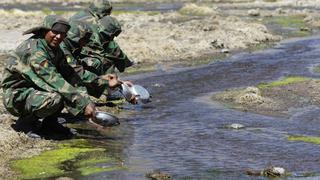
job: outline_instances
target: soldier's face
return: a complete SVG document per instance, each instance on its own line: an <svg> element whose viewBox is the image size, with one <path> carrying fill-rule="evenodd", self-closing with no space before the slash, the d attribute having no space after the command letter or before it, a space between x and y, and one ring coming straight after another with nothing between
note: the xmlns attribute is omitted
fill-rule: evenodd
<svg viewBox="0 0 320 180"><path fill-rule="evenodd" d="M55 48L59 46L59 45L64 39L67 35L68 34L60 32L56 31L53 31L52 30L48 31L45 35L45 39L47 43L50 47Z"/></svg>

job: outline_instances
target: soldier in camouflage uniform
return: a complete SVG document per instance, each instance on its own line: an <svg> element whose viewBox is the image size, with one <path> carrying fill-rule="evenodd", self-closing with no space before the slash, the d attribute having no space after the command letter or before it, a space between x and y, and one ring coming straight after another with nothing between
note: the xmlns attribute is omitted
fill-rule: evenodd
<svg viewBox="0 0 320 180"><path fill-rule="evenodd" d="M3 90L3 101L6 108L11 114L20 117L18 121L24 124L37 124L38 120L43 118L41 126L43 135L46 136L47 131L51 130L64 135L70 135L70 131L59 124L57 116L64 107L74 116L82 114L89 118L94 118L96 109L94 105L88 96L84 84L89 82L85 82L74 70L66 61L64 54L59 45L66 35L70 27L67 21L60 17L55 15L48 15L44 20L42 26L30 29L23 34L33 33L34 35L20 44L16 50L8 60L3 79L1 83ZM118 86L120 83L115 76L111 75L104 79L93 79L90 83L95 86L104 87L108 86L112 88ZM26 132L22 127L22 131Z"/></svg>
<svg viewBox="0 0 320 180"><path fill-rule="evenodd" d="M121 30L120 23L114 18L110 16L112 8L111 3L107 0L96 0L91 4L87 10L81 11L70 18L70 21L84 21L91 24L93 31L93 35L89 42L83 49L82 54L93 58L84 59L84 61L91 71L99 75L110 73L114 73L118 68L118 71L123 72L125 68L130 66L133 64L119 46L113 39L115 37L120 34Z"/></svg>
<svg viewBox="0 0 320 180"><path fill-rule="evenodd" d="M71 21L69 23L71 27L67 34L67 36L60 45L60 46L64 53L66 57L67 61L70 65L74 65L81 64L81 59L86 57L81 54L82 47L88 43L91 37L93 32L89 24L86 23L82 21Z"/></svg>
<svg viewBox="0 0 320 180"><path fill-rule="evenodd" d="M96 74L101 74L112 73L116 71L116 68L120 72L124 72L125 68L132 66L133 63L129 59L125 53L124 54L118 44L113 39L118 36L121 32L121 26L119 22L114 18L110 16L106 16L98 21L98 28L94 28L94 32L90 42L83 48L82 53L92 58L85 59L87 66L91 67L97 71Z"/></svg>
<svg viewBox="0 0 320 180"><path fill-rule="evenodd" d="M72 28L68 32L68 36L64 39L60 46L64 52L68 63L75 69L79 76L83 77L85 82L90 81L97 78L96 74L100 74L97 71L98 68L88 65L88 62L95 62L95 57L86 56L81 53L82 47L87 44L92 34L92 31L90 27L87 23L81 21L77 22L73 21L74 22L70 22ZM107 89L106 90L103 86L100 90L98 86L93 86L87 83L87 90L90 95L97 97L99 97L104 90L106 92L103 94L109 97L108 100L113 99L119 99L123 98L123 95L118 93L116 94L120 96L117 98L110 98L112 96ZM132 83L128 81L122 81L120 82L125 83L131 87ZM135 103L133 97L131 103ZM100 75L103 77L106 75ZM105 73L100 73L103 74ZM116 91L111 91L114 92Z"/></svg>
<svg viewBox="0 0 320 180"><path fill-rule="evenodd" d="M92 34L92 31L89 25L81 21L77 22L70 22L71 27L67 34L67 36L60 45L60 46L64 53L67 61L70 66L74 68L75 72L81 77L82 81L86 88L89 95L99 98L101 94L107 87L98 85L96 80L106 78L103 76L100 77L90 71L86 70L88 68L83 66L82 62L81 64L81 59L90 58L82 55L81 52L82 48L89 40Z"/></svg>
<svg viewBox="0 0 320 180"><path fill-rule="evenodd" d="M72 21L84 21L91 24L97 24L98 20L104 17L105 16L110 15L112 10L112 6L109 0L95 0L88 6L90 7L73 15L69 20Z"/></svg>

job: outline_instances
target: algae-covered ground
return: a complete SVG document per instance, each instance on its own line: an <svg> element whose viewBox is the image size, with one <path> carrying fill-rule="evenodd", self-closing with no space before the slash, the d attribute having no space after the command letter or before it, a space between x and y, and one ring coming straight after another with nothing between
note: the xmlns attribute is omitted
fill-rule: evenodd
<svg viewBox="0 0 320 180"><path fill-rule="evenodd" d="M320 80L302 77L285 77L280 80L268 83L261 83L254 87L239 88L235 89L231 89L221 92L215 93L212 97L213 100L218 101L222 103L231 108L237 109L242 111L246 111L260 114L272 116L281 116L286 117L290 116L290 110L297 108L301 108L312 105L320 105L320 96L319 92L320 88Z"/></svg>
<svg viewBox="0 0 320 180"><path fill-rule="evenodd" d="M68 177L87 176L95 173L112 171L125 169L119 161L113 157L109 157L105 154L106 149L99 147L93 147L87 140L81 139L77 139L59 143L58 143L56 148L44 152L37 156L32 157L19 160L16 160L11 163L11 167L16 170L19 174L17 178L22 179L34 179L54 177L62 177L60 176Z"/></svg>

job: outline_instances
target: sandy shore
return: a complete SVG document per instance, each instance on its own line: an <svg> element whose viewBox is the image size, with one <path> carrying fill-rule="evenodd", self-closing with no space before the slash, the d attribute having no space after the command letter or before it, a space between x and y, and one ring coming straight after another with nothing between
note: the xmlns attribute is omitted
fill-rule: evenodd
<svg viewBox="0 0 320 180"><path fill-rule="evenodd" d="M223 17L220 12L210 8L193 4L188 4L178 12L174 12L153 14L143 13L130 13L114 15L121 23L123 27L123 32L116 40L127 54L131 58L136 62L160 62L177 60L198 58L206 54L213 54L224 49L230 50L241 49L264 42L273 41L277 41L281 39L279 36L275 36L268 32L267 28L263 25L254 23L246 22L234 16ZM40 23L45 14L42 12L29 12L17 10L11 11L2 11L0 13L0 18L3 23L0 27L0 32L5 32L0 34L1 43L6 45L0 47L0 52L7 52L14 49L24 38L19 34L30 27L35 26ZM64 14L65 18L73 14L72 13Z"/></svg>
<svg viewBox="0 0 320 180"><path fill-rule="evenodd" d="M283 38L273 34L267 29L265 25L244 20L246 18L240 18L231 14L225 15L218 6L206 6L191 4L190 3L177 12L157 13L124 13L112 15L122 23L123 31L116 40L120 45L126 54L137 63L157 63L178 62L185 59L194 60L211 57L215 54L225 52L248 48L266 42L276 42ZM0 130L0 151L2 155L0 159L0 178L5 179L12 178L14 174L10 169L8 165L8 161L15 158L19 158L37 154L42 150L49 148L50 142L43 140L33 140L22 134L17 133L10 128L12 121L12 117L6 113L2 104L0 110L2 114ZM3 64L4 55L13 50L21 42L28 37L21 36L22 32L29 28L40 24L46 13L41 11L0 10L0 44L1 64ZM264 1L258 1L232 0L235 2L252 2L250 3L242 3L238 6L248 6L253 8L275 5L274 3L268 3ZM15 1L3 0L0 4L9 3L26 3L49 2L46 0L33 0ZM302 1L278 1L276 6L298 6ZM316 6L320 6L320 1L316 0L314 1L304 1L302 6L312 5ZM318 22L315 17L311 11L309 21L314 23ZM221 7L231 6L235 6L235 4L220 4ZM73 12L62 14L67 18L73 14ZM71 1L55 0L54 2L65 3ZM202 1L203 2L220 2L220 0ZM77 2L88 2L88 0L77 0ZM133 0L136 2L145 2L145 0ZM167 0L154 1L157 2L170 2ZM245 10L243 16L249 16ZM122 2L122 0L116 0L113 2ZM297 13L293 11L290 13Z"/></svg>

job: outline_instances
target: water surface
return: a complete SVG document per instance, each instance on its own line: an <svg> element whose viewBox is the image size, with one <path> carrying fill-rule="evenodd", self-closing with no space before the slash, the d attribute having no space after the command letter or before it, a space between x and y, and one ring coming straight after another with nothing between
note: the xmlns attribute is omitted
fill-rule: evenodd
<svg viewBox="0 0 320 180"><path fill-rule="evenodd" d="M128 105L121 115L124 119L120 126L130 127L130 132L121 139L126 145L119 154L128 170L96 174L82 179L99 179L107 177L113 179L142 179L145 173L156 169L167 172L173 175L175 179L210 179L214 178L225 179L246 179L250 178L245 174L245 169L262 169L271 165L280 166L291 172L299 174L306 172L313 172L318 173L320 168L319 158L320 156L319 145L300 142L291 142L286 139L290 135L297 135L320 136L320 126L319 107L308 107L292 111L292 117L287 119L265 116L232 110L225 107L216 102L210 102L210 93L224 90L230 88L254 85L260 82L265 82L275 80L283 76L300 76L319 77L311 73L310 68L320 62L320 36L284 42L272 49L253 53L243 53L224 60L200 67L170 71L162 70L158 72L127 77L144 86L153 93L153 102L143 106L132 106ZM222 127L234 123L240 123L246 126L244 130L231 130Z"/></svg>

